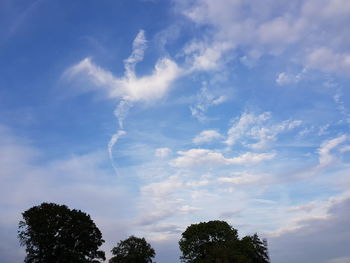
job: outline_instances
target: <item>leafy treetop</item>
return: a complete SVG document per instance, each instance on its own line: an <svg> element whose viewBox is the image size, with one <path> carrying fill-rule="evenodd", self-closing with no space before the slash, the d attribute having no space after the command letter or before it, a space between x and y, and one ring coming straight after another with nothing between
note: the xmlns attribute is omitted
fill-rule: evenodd
<svg viewBox="0 0 350 263"><path fill-rule="evenodd" d="M70 210L67 206L50 203L41 203L43 204L31 208L22 213L23 219L19 224L18 236L20 240L20 244L26 247L26 254L25 262L30 263L40 263L44 262L57 263L96 263L106 259L103 251L97 250L103 243L102 235L100 231L92 220L89 215L79 210Z"/></svg>
<svg viewBox="0 0 350 263"><path fill-rule="evenodd" d="M225 221L210 221L191 225L182 233L182 237L179 242L180 249L182 252L181 261L185 263L268 263L269 259L267 251L267 244L259 239L257 234L239 239L238 236L237 230L233 228Z"/></svg>
<svg viewBox="0 0 350 263"><path fill-rule="evenodd" d="M127 239L119 242L116 247L111 250L113 257L109 261L109 263L153 263L152 259L155 255L155 251L148 242L144 238L140 238L133 236L131 236Z"/></svg>

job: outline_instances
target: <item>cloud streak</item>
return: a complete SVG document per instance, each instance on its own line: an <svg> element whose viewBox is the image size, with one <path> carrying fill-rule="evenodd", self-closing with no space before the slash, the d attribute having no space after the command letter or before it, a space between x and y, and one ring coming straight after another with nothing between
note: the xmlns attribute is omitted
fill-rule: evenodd
<svg viewBox="0 0 350 263"><path fill-rule="evenodd" d="M207 110L212 107L223 103L227 100L227 96L223 95L215 95L211 93L207 87L203 87L199 92L197 95L196 102L194 105L190 106L191 113L193 117L194 117L200 121L205 121L209 119L206 115Z"/></svg>
<svg viewBox="0 0 350 263"><path fill-rule="evenodd" d="M325 167L328 166L333 163L336 159L331 153L331 151L335 149L340 145L345 142L349 140L347 135L342 135L340 136L323 142L318 150L319 158L319 164L316 169L320 169ZM345 149L341 147L340 152L345 152L341 149Z"/></svg>
<svg viewBox="0 0 350 263"><path fill-rule="evenodd" d="M270 144L276 140L279 134L292 130L298 127L303 123L299 120L287 120L280 122L282 123L274 124L269 123L271 116L271 112L265 112L257 115L252 113L245 112L234 122L230 128L227 133L227 137L225 143L230 147L234 146L235 144L240 143L245 147L250 148L255 150L259 150L267 148Z"/></svg>
<svg viewBox="0 0 350 263"><path fill-rule="evenodd" d="M257 153L247 152L243 154L236 157L232 157L230 158L224 157L222 153L216 151L205 149L191 149L187 151L179 151L178 153L180 156L175 159L171 161L171 165L178 167L189 167L200 166L215 165L213 166L222 165L243 165L259 163L259 162L266 161L273 159L275 155L274 153Z"/></svg>

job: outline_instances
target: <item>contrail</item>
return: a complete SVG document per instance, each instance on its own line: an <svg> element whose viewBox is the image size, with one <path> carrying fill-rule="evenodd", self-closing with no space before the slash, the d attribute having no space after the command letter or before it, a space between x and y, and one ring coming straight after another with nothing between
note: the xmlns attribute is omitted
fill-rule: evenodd
<svg viewBox="0 0 350 263"><path fill-rule="evenodd" d="M132 52L130 56L125 60L124 61L125 75L127 79L130 79L135 78L135 67L137 63L143 60L144 56L144 52L147 47L147 39L146 41L144 30L140 30L133 42Z"/></svg>
<svg viewBox="0 0 350 263"><path fill-rule="evenodd" d="M113 154L113 147L117 142L120 137L125 134L126 134L124 130L118 130L111 138L108 144L108 150L110 159L113 167L116 173L117 173L117 168L115 164L114 165Z"/></svg>
<svg viewBox="0 0 350 263"><path fill-rule="evenodd" d="M126 134L123 123L130 109L135 105L139 103L152 101L160 98L166 93L169 88L171 83L184 74L184 71L171 59L164 57L156 62L152 73L138 77L136 73L136 65L143 60L145 51L147 47L147 41L144 30L140 30L134 39L130 56L123 61L124 65L124 74L120 77L116 77L113 73L98 66L93 63L90 58L86 58L77 64L71 67L64 72L63 76L69 79L81 73L84 73L84 81L86 78L90 81L97 87L102 87L106 93L107 97L111 99L118 98L119 102L113 112L117 119L119 128L112 136L108 144L108 150L111 161L114 168L117 167L113 161L113 148L122 135Z"/></svg>
<svg viewBox="0 0 350 263"><path fill-rule="evenodd" d="M118 120L118 122L120 129L124 129L124 125L123 124L124 120L126 117L130 108L133 106L131 102L127 100L122 100L115 109L114 112L114 114Z"/></svg>
<svg viewBox="0 0 350 263"><path fill-rule="evenodd" d="M147 46L147 42L144 31L140 30L133 42L133 46L131 55L124 61L125 74L125 78L129 80L135 78L135 67L138 62L142 61L144 56L144 52ZM124 127L124 121L128 113L130 108L133 106L131 101L124 97L117 106L114 111L114 114L118 121L119 126L119 130L112 136L108 144L108 150L110 159L113 167L117 174L116 166L113 158L113 148L121 136L126 134Z"/></svg>
<svg viewBox="0 0 350 263"><path fill-rule="evenodd" d="M123 123L132 104L128 101L126 100L122 100L118 105L114 111L114 114L118 121L119 126L119 130L112 136L108 144L108 148L109 156L110 160L115 171L117 174L117 169L115 164L114 163L113 152L113 148L121 136L126 134Z"/></svg>

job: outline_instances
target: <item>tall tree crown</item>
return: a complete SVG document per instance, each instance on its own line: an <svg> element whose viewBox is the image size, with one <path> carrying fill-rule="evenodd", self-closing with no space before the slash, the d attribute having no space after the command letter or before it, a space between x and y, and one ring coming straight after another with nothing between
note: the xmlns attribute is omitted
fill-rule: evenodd
<svg viewBox="0 0 350 263"><path fill-rule="evenodd" d="M43 204L31 208L22 213L23 219L19 223L18 235L21 245L26 247L27 254L24 262L33 263L53 262L62 263L89 263L91 262L96 263L106 259L103 251L97 250L103 243L102 235L100 231L92 220L89 215L79 210L70 210L67 206L50 203L41 203Z"/></svg>
<svg viewBox="0 0 350 263"><path fill-rule="evenodd" d="M155 251L148 242L144 238L140 238L133 236L131 236L127 239L119 242L116 247L111 250L113 257L109 261L109 263L153 263L152 259L155 255Z"/></svg>

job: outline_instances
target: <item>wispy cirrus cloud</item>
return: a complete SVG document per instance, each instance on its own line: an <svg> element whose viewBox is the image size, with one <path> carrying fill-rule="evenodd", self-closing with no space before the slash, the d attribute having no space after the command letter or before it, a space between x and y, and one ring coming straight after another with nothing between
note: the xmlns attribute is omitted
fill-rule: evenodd
<svg viewBox="0 0 350 263"><path fill-rule="evenodd" d="M346 152L350 151L350 145L347 145L343 147L340 149L340 152Z"/></svg>
<svg viewBox="0 0 350 263"><path fill-rule="evenodd" d="M172 150L170 148L164 147L162 148L157 148L155 151L155 156L159 158L165 158L169 156L171 154Z"/></svg>
<svg viewBox="0 0 350 263"><path fill-rule="evenodd" d="M332 151L336 149L340 145L349 140L349 136L344 134L340 136L323 142L318 150L319 158L319 164L316 169L320 169L325 167L333 163L337 158L332 153ZM340 148L342 149L338 149L342 152L346 152L343 150L341 150L345 148Z"/></svg>
<svg viewBox="0 0 350 263"><path fill-rule="evenodd" d="M222 55L227 51L231 49L231 44L228 42L216 42L209 45L203 42L190 42L184 49L184 53L188 61L190 61L189 66L189 72L196 71L214 71L223 66L222 59Z"/></svg>
<svg viewBox="0 0 350 263"><path fill-rule="evenodd" d="M190 106L191 113L193 117L194 117L200 121L205 121L209 119L206 115L206 111L207 112L209 108L220 104L225 102L228 98L228 96L224 95L219 95L211 93L209 89L207 87L203 87L199 92L197 95L196 102L195 104Z"/></svg>
<svg viewBox="0 0 350 263"><path fill-rule="evenodd" d="M218 139L222 138L222 136L218 131L214 130L204 130L193 139L193 143L196 144L210 143L211 142Z"/></svg>
<svg viewBox="0 0 350 263"><path fill-rule="evenodd" d="M133 41L132 49L132 53L124 62L125 69L125 73L126 77L130 79L136 77L135 74L135 67L137 63L143 60L144 56L145 49L147 48L147 41L145 37L145 32L141 29Z"/></svg>
<svg viewBox="0 0 350 263"><path fill-rule="evenodd" d="M263 174L256 174L244 172L242 173L235 173L231 176L227 177L221 177L217 179L219 182L224 183L230 185L239 185L254 184L258 182L259 181L265 180L266 181L268 179L269 175Z"/></svg>
<svg viewBox="0 0 350 263"><path fill-rule="evenodd" d="M225 143L230 146L235 144L239 138L241 138L252 125L257 125L269 119L271 114L267 112L257 115L247 113L243 113L241 117L236 121L228 131L227 134L228 134Z"/></svg>
<svg viewBox="0 0 350 263"><path fill-rule="evenodd" d="M228 51L238 50L244 50L244 54L240 59L243 64L254 65L254 61L266 54L273 55L287 54L292 62L302 66L327 72L333 72L344 74L349 73L349 40L346 34L350 11L349 5L346 0L337 1L327 0L312 0L298 1L291 3L287 1L270 1L264 2L255 1L207 0L201 1L196 0L192 1L179 1L178 10L197 25L206 28L210 28L210 36L206 35L202 38L195 39L187 48L189 54L191 54L194 67L203 68L219 68L226 59ZM281 83L287 79L282 74L279 79ZM319 31L325 32L320 36Z"/></svg>
<svg viewBox="0 0 350 263"><path fill-rule="evenodd" d="M306 71L305 68L302 72L295 74L290 73L282 72L278 74L276 80L275 80L277 84L283 86L281 85L297 84L302 78L304 73L305 75Z"/></svg>
<svg viewBox="0 0 350 263"><path fill-rule="evenodd" d="M206 166L209 165L239 165L252 164L273 159L275 155L274 153L257 153L247 152L243 154L236 157L227 158L221 152L205 149L191 149L187 151L179 151L178 153L180 156L170 162L172 166L179 167Z"/></svg>
<svg viewBox="0 0 350 263"><path fill-rule="evenodd" d="M227 133L227 137L225 142L230 148L234 145L239 142L244 146L253 149L263 149L269 146L270 143L274 142L277 138L279 134L292 130L298 127L302 124L302 120L286 120L279 123L269 123L271 116L271 112L265 112L260 114L256 114L244 112L231 126Z"/></svg>
<svg viewBox="0 0 350 263"><path fill-rule="evenodd" d="M349 138L349 134L343 134L336 137L327 139L320 143L318 147L316 147L315 152L317 154L316 159L317 161L311 166L296 173L297 177L302 178L300 177L306 178L316 176L321 176L326 173L327 170L332 170L336 168L344 169L343 164L343 158L347 152L349 147L348 144Z"/></svg>

